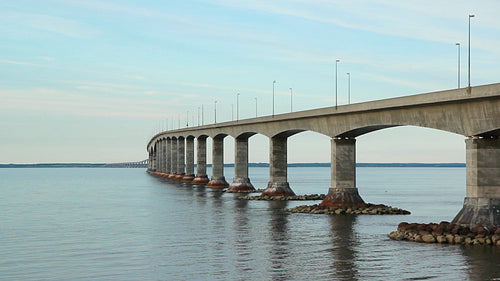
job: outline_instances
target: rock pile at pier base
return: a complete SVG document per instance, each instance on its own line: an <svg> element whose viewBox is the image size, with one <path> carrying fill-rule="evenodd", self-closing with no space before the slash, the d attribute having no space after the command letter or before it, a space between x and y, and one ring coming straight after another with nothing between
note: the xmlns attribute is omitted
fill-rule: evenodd
<svg viewBox="0 0 500 281"><path fill-rule="evenodd" d="M467 226L462 226L444 221L438 224L436 223L411 223L403 222L399 224L397 230L390 233L389 237L394 240L400 240L424 243L457 244L472 245L493 245L500 246L500 227L491 226L485 227L480 224L473 227Z"/></svg>
<svg viewBox="0 0 500 281"><path fill-rule="evenodd" d="M244 196L238 197L239 199L252 200L270 200L268 201L276 200L280 201L279 200L283 201L288 200L322 200L327 196L324 194L314 194L310 195L268 195L248 196Z"/></svg>
<svg viewBox="0 0 500 281"><path fill-rule="evenodd" d="M367 203L364 207L334 207L322 206L318 204L307 206L309 205L303 205L292 208L288 208L284 209L286 211L300 213L325 214L344 215L355 214L378 215L406 215L411 213L409 211L380 204L371 204Z"/></svg>

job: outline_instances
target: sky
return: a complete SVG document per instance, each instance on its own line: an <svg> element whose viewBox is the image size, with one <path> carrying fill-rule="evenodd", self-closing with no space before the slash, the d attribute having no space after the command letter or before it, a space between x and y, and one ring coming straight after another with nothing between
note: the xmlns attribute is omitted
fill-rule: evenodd
<svg viewBox="0 0 500 281"><path fill-rule="evenodd" d="M332 106L334 101L336 59L341 60L337 65L338 101L340 105L348 103L348 72L350 76L351 103L362 102L456 88L460 68L462 87L467 85L468 14L476 15L471 20L471 86L499 82L500 48L500 2L493 0L464 1L450 0L395 1L385 0L285 0L186 0L182 1L124 0L120 1L66 0L18 0L0 2L0 163L94 162L103 163L139 161L147 158L146 144L154 134L167 129L198 125L203 107L203 124L214 123L214 105L217 100L217 122L230 121L239 109L239 119L254 117L256 105L258 116L271 115L273 80L277 99L275 110L276 114L289 112L291 91L294 111ZM425 128L397 127L360 136L357 141L357 162L465 162L464 136ZM330 162L330 142L327 136L305 131L289 139L288 162ZM250 139L250 162L268 162L268 138L258 134ZM234 139L226 137L225 162L233 162Z"/></svg>

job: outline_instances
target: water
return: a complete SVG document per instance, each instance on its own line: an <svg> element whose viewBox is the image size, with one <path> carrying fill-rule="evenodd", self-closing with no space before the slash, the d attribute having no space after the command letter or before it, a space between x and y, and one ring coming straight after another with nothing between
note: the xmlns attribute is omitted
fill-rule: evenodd
<svg viewBox="0 0 500 281"><path fill-rule="evenodd" d="M465 193L465 168L357 168L360 195L368 202L384 204L411 210L412 216L337 216L285 213L282 208L305 204L304 202L274 202L237 200L234 195L178 183L146 174L143 169L43 169L0 169L0 280L500 280L500 249L493 247L468 247L455 245L421 244L389 240L387 236L401 221L418 222L438 222L452 219L461 207ZM329 185L329 168L289 168L290 183L296 194L326 193ZM251 180L258 189L266 186L269 172L268 168L250 168ZM226 167L226 179L232 180L233 170Z"/></svg>

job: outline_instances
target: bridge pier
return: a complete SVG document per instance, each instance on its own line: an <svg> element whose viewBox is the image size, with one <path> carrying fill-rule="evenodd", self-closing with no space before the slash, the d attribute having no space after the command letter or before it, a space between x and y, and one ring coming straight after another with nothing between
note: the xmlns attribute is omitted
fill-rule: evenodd
<svg viewBox="0 0 500 281"><path fill-rule="evenodd" d="M181 181L185 174L185 138L183 137L178 137L177 144L177 150L178 148L177 155L177 174L175 178L176 179Z"/></svg>
<svg viewBox="0 0 500 281"><path fill-rule="evenodd" d="M182 181L191 182L195 178L194 171L194 137L190 136L186 137L186 173L182 179Z"/></svg>
<svg viewBox="0 0 500 281"><path fill-rule="evenodd" d="M451 223L474 226L478 224L485 226L493 225L500 226L500 139L497 137L486 137L482 138L473 137L466 139L466 194L463 207Z"/></svg>
<svg viewBox="0 0 500 281"><path fill-rule="evenodd" d="M208 177L206 173L206 136L201 136L197 138L197 168L196 177L193 179L192 184L199 185L204 185L208 183L209 181Z"/></svg>
<svg viewBox="0 0 500 281"><path fill-rule="evenodd" d="M252 185L248 176L248 140L249 136L245 135L241 135L235 139L235 175L232 183L229 187L227 191L237 192L240 191L251 191L255 190L254 186Z"/></svg>
<svg viewBox="0 0 500 281"><path fill-rule="evenodd" d="M166 140L164 139L162 139L160 143L160 149L161 147L160 154L160 175L163 177L165 177L166 173L165 174L166 168Z"/></svg>
<svg viewBox="0 0 500 281"><path fill-rule="evenodd" d="M173 137L171 143L171 174L167 177L173 179L176 177L177 173L178 166L177 163L177 150L178 152L177 143L177 138Z"/></svg>
<svg viewBox="0 0 500 281"><path fill-rule="evenodd" d="M331 138L331 186L325 199L321 202L320 206L339 207L363 207L367 205L360 196L356 187L356 159L355 148L356 138Z"/></svg>
<svg viewBox="0 0 500 281"><path fill-rule="evenodd" d="M262 195L295 195L295 194L290 187L287 178L287 136L278 135L271 138L270 143L270 180L266 189L262 193Z"/></svg>
<svg viewBox="0 0 500 281"><path fill-rule="evenodd" d="M206 185L213 188L224 188L230 185L225 181L224 172L224 167L223 142L225 135L219 135L213 138L212 159L212 175L211 180Z"/></svg>
<svg viewBox="0 0 500 281"><path fill-rule="evenodd" d="M167 138L166 143L166 152L165 161L166 165L165 172L165 177L169 177L171 173L172 169L171 168L171 138Z"/></svg>

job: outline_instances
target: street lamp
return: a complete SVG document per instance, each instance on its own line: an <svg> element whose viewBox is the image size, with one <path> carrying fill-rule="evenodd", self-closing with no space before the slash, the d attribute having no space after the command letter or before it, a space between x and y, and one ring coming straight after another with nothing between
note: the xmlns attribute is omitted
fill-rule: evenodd
<svg viewBox="0 0 500 281"><path fill-rule="evenodd" d="M335 68L335 107L339 106L338 105L338 97L337 92L338 88L337 85L337 74L338 64L340 61L340 59L336 59Z"/></svg>
<svg viewBox="0 0 500 281"><path fill-rule="evenodd" d="M234 106L235 105L231 104L231 121L234 121Z"/></svg>
<svg viewBox="0 0 500 281"><path fill-rule="evenodd" d="M470 78L470 44L470 26L471 18L476 16L472 14L469 14L468 20L469 18L468 25L468 85L469 89L471 87Z"/></svg>
<svg viewBox="0 0 500 281"><path fill-rule="evenodd" d="M288 88L290 89L290 112L294 111L293 110L292 102L293 92L292 88Z"/></svg>
<svg viewBox="0 0 500 281"><path fill-rule="evenodd" d="M274 80L273 83L273 90L272 94L273 92L272 107L272 116L274 116L275 104L275 86L276 80Z"/></svg>
<svg viewBox="0 0 500 281"><path fill-rule="evenodd" d="M186 127L189 127L189 111L187 111L186 118Z"/></svg>
<svg viewBox="0 0 500 281"><path fill-rule="evenodd" d="M214 103L214 124L216 124L216 110L217 100L215 100Z"/></svg>
<svg viewBox="0 0 500 281"><path fill-rule="evenodd" d="M198 116L197 120L198 122L198 126L200 126L200 107L198 107Z"/></svg>
<svg viewBox="0 0 500 281"><path fill-rule="evenodd" d="M257 114L257 97L253 98L255 99L255 117L259 116Z"/></svg>
<svg viewBox="0 0 500 281"><path fill-rule="evenodd" d="M239 118L239 99L240 93L237 93L237 114L236 119L238 122Z"/></svg>
<svg viewBox="0 0 500 281"><path fill-rule="evenodd" d="M458 60L457 69L458 74L457 75L457 82L458 86L457 87L459 90L460 86L460 43L457 42L456 44L458 53L457 60Z"/></svg>
<svg viewBox="0 0 500 281"><path fill-rule="evenodd" d="M201 108L201 124L203 127L204 123L204 106L202 103Z"/></svg>
<svg viewBox="0 0 500 281"><path fill-rule="evenodd" d="M346 73L348 77L348 104L350 104L350 73L348 73L350 72Z"/></svg>

